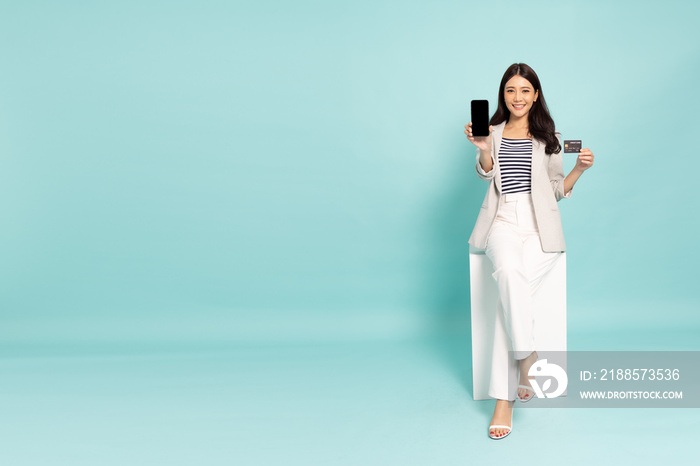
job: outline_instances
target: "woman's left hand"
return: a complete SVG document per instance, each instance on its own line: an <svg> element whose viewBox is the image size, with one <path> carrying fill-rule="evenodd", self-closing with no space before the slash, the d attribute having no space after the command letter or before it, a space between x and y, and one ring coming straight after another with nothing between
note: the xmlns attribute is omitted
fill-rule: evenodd
<svg viewBox="0 0 700 466"><path fill-rule="evenodd" d="M593 165L594 157L593 153L587 148L583 148L579 153L574 169L575 169L581 172L585 171Z"/></svg>

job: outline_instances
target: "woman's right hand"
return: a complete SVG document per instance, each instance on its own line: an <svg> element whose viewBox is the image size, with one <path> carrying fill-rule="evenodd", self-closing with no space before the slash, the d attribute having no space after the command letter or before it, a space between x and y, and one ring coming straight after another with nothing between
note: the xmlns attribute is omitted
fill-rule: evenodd
<svg viewBox="0 0 700 466"><path fill-rule="evenodd" d="M491 133L493 129L493 126L489 126L489 136L479 137L474 137L472 134L472 122L469 122L465 127L464 133L466 134L469 141L482 151L491 153Z"/></svg>

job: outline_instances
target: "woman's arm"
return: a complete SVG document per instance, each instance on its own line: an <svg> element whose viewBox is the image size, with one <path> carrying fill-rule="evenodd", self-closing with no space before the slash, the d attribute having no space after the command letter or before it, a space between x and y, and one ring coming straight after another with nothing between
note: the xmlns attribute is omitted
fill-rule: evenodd
<svg viewBox="0 0 700 466"><path fill-rule="evenodd" d="M493 159L491 152L483 151L481 149L477 149L477 157L476 168L477 174L482 180L490 181L495 175ZM489 168L487 171L484 167L489 166ZM487 159L487 162L483 161Z"/></svg>
<svg viewBox="0 0 700 466"><path fill-rule="evenodd" d="M476 170L479 177L485 180L490 180L495 176L494 167L494 163L492 153L492 145L491 134L494 126L489 126L489 136L483 137L474 137L472 133L472 122L469 122L465 127L464 133L467 135L469 141L477 147L477 155Z"/></svg>
<svg viewBox="0 0 700 466"><path fill-rule="evenodd" d="M592 166L594 157L590 149L582 149L579 154L576 165L568 175L564 178L563 165L563 153L561 150L559 153L550 155L548 169L550 181L557 201L563 198L570 198L574 186L584 171ZM557 131L554 132L561 146L563 148L561 134Z"/></svg>
<svg viewBox="0 0 700 466"><path fill-rule="evenodd" d="M564 180L564 192L569 193L584 171L591 167L593 163L594 157L593 153L589 149L585 148L580 151L577 160L576 165Z"/></svg>

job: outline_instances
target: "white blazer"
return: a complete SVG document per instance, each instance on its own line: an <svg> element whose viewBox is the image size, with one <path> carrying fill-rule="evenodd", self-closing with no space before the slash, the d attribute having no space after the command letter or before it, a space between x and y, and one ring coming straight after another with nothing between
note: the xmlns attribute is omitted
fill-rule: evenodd
<svg viewBox="0 0 700 466"><path fill-rule="evenodd" d="M557 252L566 250L559 209L557 202L563 198L570 198L572 191L564 194L563 149L557 154L546 155L545 150L546 145L533 137L532 144L531 185L532 198L543 252ZM491 155L494 167L488 172L483 171L479 161L480 152L477 148L476 170L479 177L490 182L474 228L468 243L477 249L485 249L490 231L495 219L501 200L501 174L498 162L498 154L506 121L494 126L491 134L492 140L492 150ZM561 145L561 135L557 130L556 135Z"/></svg>

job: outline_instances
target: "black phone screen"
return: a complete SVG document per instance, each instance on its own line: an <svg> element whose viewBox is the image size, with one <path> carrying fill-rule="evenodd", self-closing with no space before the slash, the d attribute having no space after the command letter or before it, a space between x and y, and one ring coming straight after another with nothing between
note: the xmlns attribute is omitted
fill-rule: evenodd
<svg viewBox="0 0 700 466"><path fill-rule="evenodd" d="M489 136L489 119L488 100L471 100L471 110L472 132L473 136L478 137Z"/></svg>

